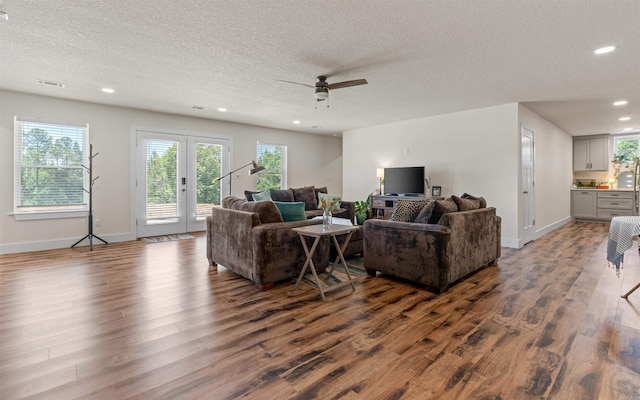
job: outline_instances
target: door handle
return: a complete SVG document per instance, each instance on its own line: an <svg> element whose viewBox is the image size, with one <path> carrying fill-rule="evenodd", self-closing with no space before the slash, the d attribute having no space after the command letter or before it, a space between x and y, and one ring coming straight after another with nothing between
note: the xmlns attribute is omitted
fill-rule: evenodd
<svg viewBox="0 0 640 400"><path fill-rule="evenodd" d="M523 194L528 194L528 191L523 191Z"/></svg>

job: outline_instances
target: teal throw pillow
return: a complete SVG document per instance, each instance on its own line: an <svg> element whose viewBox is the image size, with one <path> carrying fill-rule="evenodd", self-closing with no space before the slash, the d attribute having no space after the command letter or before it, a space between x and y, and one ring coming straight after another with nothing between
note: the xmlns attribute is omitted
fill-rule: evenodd
<svg viewBox="0 0 640 400"><path fill-rule="evenodd" d="M274 201L274 203L282 215L283 220L284 222L293 221L299 221L307 219L305 212L305 202L286 202Z"/></svg>
<svg viewBox="0 0 640 400"><path fill-rule="evenodd" d="M251 194L254 201L263 201L265 200L272 201L271 195L269 190L265 190L260 192Z"/></svg>

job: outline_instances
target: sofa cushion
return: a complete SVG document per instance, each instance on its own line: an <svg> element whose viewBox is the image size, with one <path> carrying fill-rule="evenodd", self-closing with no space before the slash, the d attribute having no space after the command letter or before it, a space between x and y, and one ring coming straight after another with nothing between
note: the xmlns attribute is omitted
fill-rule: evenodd
<svg viewBox="0 0 640 400"><path fill-rule="evenodd" d="M256 194L260 192L255 191L251 191L245 190L244 193L244 195L247 201L253 201L253 194Z"/></svg>
<svg viewBox="0 0 640 400"><path fill-rule="evenodd" d="M451 198L456 204L458 208L459 211L466 211L478 209L480 208L480 200L476 199L466 198L461 198L457 196L453 195Z"/></svg>
<svg viewBox="0 0 640 400"><path fill-rule="evenodd" d="M304 202L288 202L274 201L273 203L277 207L281 214L283 222L307 220L304 207Z"/></svg>
<svg viewBox="0 0 640 400"><path fill-rule="evenodd" d="M301 188L291 188L294 197L294 201L299 202L305 202L305 210L312 210L317 208L317 199L314 186L309 186Z"/></svg>
<svg viewBox="0 0 640 400"><path fill-rule="evenodd" d="M321 193L328 193L327 187L326 186L324 187L314 187L315 197L318 198L318 194Z"/></svg>
<svg viewBox="0 0 640 400"><path fill-rule="evenodd" d="M276 205L271 201L254 201L250 202L244 202L241 206L241 211L254 212L258 214L260 219L260 223L275 223L284 221L283 217L280 212Z"/></svg>
<svg viewBox="0 0 640 400"><path fill-rule="evenodd" d="M271 195L269 190L265 190L260 192L252 194L252 200L255 201L266 201L264 200L272 201Z"/></svg>
<svg viewBox="0 0 640 400"><path fill-rule="evenodd" d="M407 222L414 222L416 218L420 212L427 204L427 200L406 200L400 199L397 200L392 213L390 220L394 221Z"/></svg>
<svg viewBox="0 0 640 400"><path fill-rule="evenodd" d="M318 195L318 201L317 208L321 208L323 209L326 207L331 206L331 212L340 209L341 201L340 196L336 195L328 194L320 192Z"/></svg>
<svg viewBox="0 0 640 400"><path fill-rule="evenodd" d="M293 193L291 189L270 189L270 194L273 201L288 202L293 202L294 198Z"/></svg>
<svg viewBox="0 0 640 400"><path fill-rule="evenodd" d="M232 196L227 196L222 200L222 204L221 204L223 208L238 210L240 210L242 205L246 202L246 200L238 197Z"/></svg>
<svg viewBox="0 0 640 400"><path fill-rule="evenodd" d="M420 212L414 221L418 223L437 224L440 219L444 214L452 212L457 212L458 208L455 202L452 199L448 198L443 200L437 200L429 202Z"/></svg>
<svg viewBox="0 0 640 400"><path fill-rule="evenodd" d="M460 197L464 199L478 200L479 202L479 208L486 208L487 206L486 200L482 197L478 197L470 195L470 194L465 193Z"/></svg>

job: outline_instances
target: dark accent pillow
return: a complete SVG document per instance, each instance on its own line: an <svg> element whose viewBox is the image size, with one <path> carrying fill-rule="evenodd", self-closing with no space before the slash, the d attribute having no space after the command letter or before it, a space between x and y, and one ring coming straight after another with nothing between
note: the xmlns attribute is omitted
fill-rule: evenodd
<svg viewBox="0 0 640 400"><path fill-rule="evenodd" d="M464 193L461 197L461 198L466 199L478 200L479 202L479 208L486 208L487 206L486 200L482 197L478 197L470 195L466 193Z"/></svg>
<svg viewBox="0 0 640 400"><path fill-rule="evenodd" d="M326 185L325 187L321 187L319 188L315 187L314 189L315 193L315 197L317 200L318 196L318 193L323 193L327 194L328 192Z"/></svg>
<svg viewBox="0 0 640 400"><path fill-rule="evenodd" d="M458 208L459 211L464 211L475 210L480 208L480 201L477 199L466 198L466 199L458 197L452 194L451 198L456 204Z"/></svg>
<svg viewBox="0 0 640 400"><path fill-rule="evenodd" d="M274 201L273 203L279 210L281 215L284 222L292 221L296 221L307 220L304 207L304 202L286 202Z"/></svg>
<svg viewBox="0 0 640 400"><path fill-rule="evenodd" d="M285 189L281 190L277 189L270 189L270 191L271 197L273 201L290 202L294 202L294 198L293 193L291 189Z"/></svg>
<svg viewBox="0 0 640 400"><path fill-rule="evenodd" d="M317 209L317 202L315 190L314 186L307 186L309 187L297 188L291 188L294 197L294 201L299 202L305 202L305 210L310 210Z"/></svg>
<svg viewBox="0 0 640 400"><path fill-rule="evenodd" d="M428 224L432 214L435 205L435 201L429 201L422 209L417 216L414 221L416 223L421 223Z"/></svg>
<svg viewBox="0 0 640 400"><path fill-rule="evenodd" d="M254 201L252 196L254 196L252 195L260 192L252 191L245 190L244 193L245 197L247 201Z"/></svg>
<svg viewBox="0 0 640 400"><path fill-rule="evenodd" d="M392 213L390 220L394 221L409 222L414 222L416 218L420 212L427 204L427 200L404 200L400 199L397 200Z"/></svg>
<svg viewBox="0 0 640 400"><path fill-rule="evenodd" d="M443 200L435 200L433 210L429 219L428 223L433 224L437 224L442 216L447 213L456 212L459 210L455 202L451 198L447 198Z"/></svg>
<svg viewBox="0 0 640 400"><path fill-rule="evenodd" d="M283 217L280 212L276 205L271 201L258 201L246 202L242 204L241 211L254 212L258 213L261 223L272 223L283 222Z"/></svg>

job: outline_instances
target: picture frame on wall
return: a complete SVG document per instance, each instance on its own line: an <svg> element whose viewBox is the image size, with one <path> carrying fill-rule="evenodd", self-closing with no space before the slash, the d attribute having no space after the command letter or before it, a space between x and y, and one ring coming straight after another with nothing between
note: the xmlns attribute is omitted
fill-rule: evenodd
<svg viewBox="0 0 640 400"><path fill-rule="evenodd" d="M441 186L432 186L432 191L431 195L434 197L438 197L441 196Z"/></svg>

